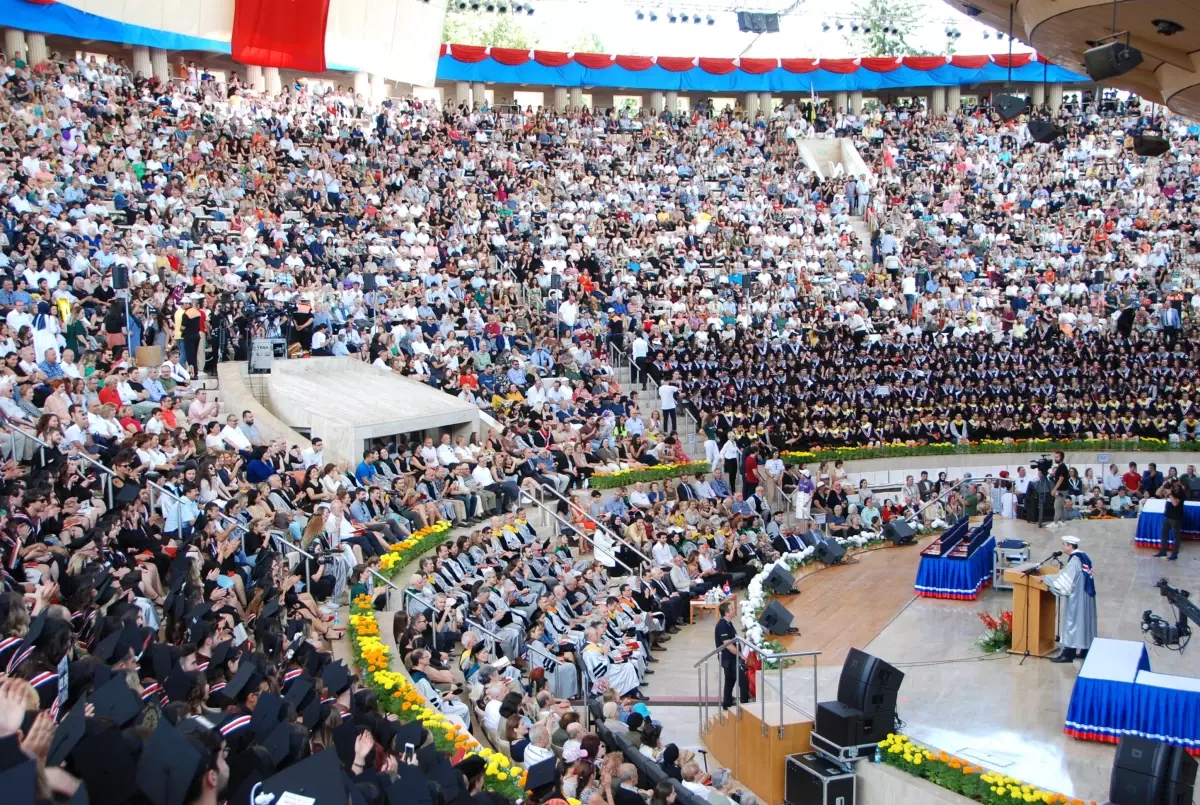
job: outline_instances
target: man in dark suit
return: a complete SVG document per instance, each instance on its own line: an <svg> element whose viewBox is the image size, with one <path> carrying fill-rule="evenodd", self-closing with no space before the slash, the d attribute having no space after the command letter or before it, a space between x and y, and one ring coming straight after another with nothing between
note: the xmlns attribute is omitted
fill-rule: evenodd
<svg viewBox="0 0 1200 805"><path fill-rule="evenodd" d="M731 601L725 601L718 607L719 616L715 629L715 647L723 649L719 655L723 681L722 708L728 708L734 706L733 691L735 682L739 680L738 666L740 653L736 642L737 632L732 620L733 606Z"/></svg>

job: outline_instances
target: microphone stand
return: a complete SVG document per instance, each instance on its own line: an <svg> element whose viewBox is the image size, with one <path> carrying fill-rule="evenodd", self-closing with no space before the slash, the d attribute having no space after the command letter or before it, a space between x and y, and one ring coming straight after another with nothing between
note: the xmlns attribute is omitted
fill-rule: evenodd
<svg viewBox="0 0 1200 805"><path fill-rule="evenodd" d="M1023 630L1024 642L1024 652L1021 660L1018 666L1023 666L1024 661L1031 655L1028 629L1029 623L1029 594L1030 585L1026 582L1025 589L1024 626ZM1022 575L1028 578L1033 575L1037 575L1037 571L1043 566L1052 560L1057 560L1061 552L1056 552L1032 567L1024 571ZM1056 632L1057 630L1057 620L1056 622Z"/></svg>

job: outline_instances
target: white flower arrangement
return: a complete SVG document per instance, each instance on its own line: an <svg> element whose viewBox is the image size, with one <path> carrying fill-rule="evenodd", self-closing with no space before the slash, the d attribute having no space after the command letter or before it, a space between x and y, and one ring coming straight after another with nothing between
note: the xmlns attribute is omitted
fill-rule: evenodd
<svg viewBox="0 0 1200 805"><path fill-rule="evenodd" d="M802 551L784 553L779 559L763 568L748 584L745 596L739 605L740 617L746 640L756 647L762 648L765 641L764 631L758 623L758 615L766 606L768 597L763 590L764 581L775 566L779 565L790 572L814 560L815 548L807 545ZM865 531L856 536L844 538L833 538L836 543L847 549L861 549L880 542L884 539L881 533Z"/></svg>

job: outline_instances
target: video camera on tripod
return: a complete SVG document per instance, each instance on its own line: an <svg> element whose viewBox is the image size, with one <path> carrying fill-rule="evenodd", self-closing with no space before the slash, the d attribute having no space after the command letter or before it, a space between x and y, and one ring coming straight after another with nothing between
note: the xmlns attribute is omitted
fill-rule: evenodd
<svg viewBox="0 0 1200 805"><path fill-rule="evenodd" d="M1165 578L1159 580L1155 585L1176 611L1176 623L1172 624L1163 618L1153 614L1152 610L1145 610L1142 619L1142 630L1144 634L1149 634L1155 645L1181 651L1186 647L1191 635L1190 621L1200 627L1200 608L1190 598L1190 592L1170 586Z"/></svg>
<svg viewBox="0 0 1200 805"><path fill-rule="evenodd" d="M1048 476L1053 466L1053 462L1046 454L1042 454L1040 458L1034 459L1030 461L1030 468L1035 471L1041 470Z"/></svg>

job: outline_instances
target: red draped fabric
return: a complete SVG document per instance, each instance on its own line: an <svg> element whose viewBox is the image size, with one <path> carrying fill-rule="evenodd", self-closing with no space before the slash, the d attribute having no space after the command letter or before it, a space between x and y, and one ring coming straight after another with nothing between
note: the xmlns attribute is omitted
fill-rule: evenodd
<svg viewBox="0 0 1200 805"><path fill-rule="evenodd" d="M951 57L951 65L957 67L971 69L980 69L989 63L990 57L986 55L980 56L962 56L956 55Z"/></svg>
<svg viewBox="0 0 1200 805"><path fill-rule="evenodd" d="M624 69L635 71L643 71L651 68L655 62L649 57L645 57L625 55L617 55L615 61L616 64Z"/></svg>
<svg viewBox="0 0 1200 805"><path fill-rule="evenodd" d="M57 2L57 0L26 0L27 3L38 5L51 5Z"/></svg>
<svg viewBox="0 0 1200 805"><path fill-rule="evenodd" d="M1024 66L1032 60L1032 53L1014 53L1011 58L1012 68L1019 68ZM1001 54L993 57L994 62L1001 67L1007 68L1009 65L1009 54Z"/></svg>
<svg viewBox="0 0 1200 805"><path fill-rule="evenodd" d="M819 65L819 69L838 74L849 74L858 70L859 66L854 59L846 58L848 59L821 59Z"/></svg>
<svg viewBox="0 0 1200 805"><path fill-rule="evenodd" d="M793 73L806 73L815 71L817 69L817 60L806 58L795 58L791 59L781 59L781 65L784 70Z"/></svg>
<svg viewBox="0 0 1200 805"><path fill-rule="evenodd" d="M659 67L672 72L684 72L692 69L696 66L694 58L690 57L669 57L663 56L657 58L657 64Z"/></svg>
<svg viewBox="0 0 1200 805"><path fill-rule="evenodd" d="M772 58L740 58L740 69L744 72L751 74L764 74L776 69L780 66L778 59Z"/></svg>
<svg viewBox="0 0 1200 805"><path fill-rule="evenodd" d="M903 64L908 68L921 71L927 71L948 65L947 57L941 56L909 56L903 58Z"/></svg>
<svg viewBox="0 0 1200 805"><path fill-rule="evenodd" d="M699 67L707 73L717 75L724 75L734 72L737 68L733 59L711 58L705 58L703 57L699 59Z"/></svg>
<svg viewBox="0 0 1200 805"><path fill-rule="evenodd" d="M499 63L508 66L518 66L527 62L530 60L530 50L525 49L494 47L491 50L491 57Z"/></svg>
<svg viewBox="0 0 1200 805"><path fill-rule="evenodd" d="M889 72L893 71L901 66L901 58L893 56L891 57L865 57L861 58L861 66L873 72Z"/></svg>
<svg viewBox="0 0 1200 805"><path fill-rule="evenodd" d="M583 53L576 53L574 58L576 62L589 69L604 69L613 66L614 62L611 56L607 54ZM650 61L647 57L647 66Z"/></svg>
<svg viewBox="0 0 1200 805"><path fill-rule="evenodd" d="M539 50L534 52L534 58L537 63L543 66L555 68L565 66L570 62L570 58L566 52L552 51L543 51Z"/></svg>
<svg viewBox="0 0 1200 805"><path fill-rule="evenodd" d="M325 39L330 0L235 0L234 18L231 41L231 56L239 63L309 72L322 72L326 70Z"/></svg>
<svg viewBox="0 0 1200 805"><path fill-rule="evenodd" d="M467 63L477 63L481 62L487 58L487 48L483 46L467 45L462 45L454 44L451 49L451 54L454 59L460 62Z"/></svg>

